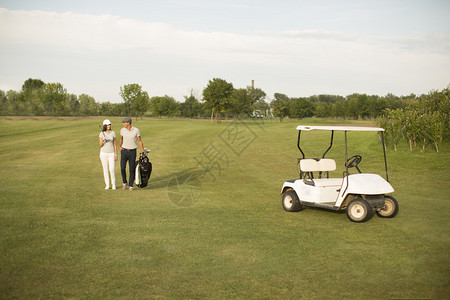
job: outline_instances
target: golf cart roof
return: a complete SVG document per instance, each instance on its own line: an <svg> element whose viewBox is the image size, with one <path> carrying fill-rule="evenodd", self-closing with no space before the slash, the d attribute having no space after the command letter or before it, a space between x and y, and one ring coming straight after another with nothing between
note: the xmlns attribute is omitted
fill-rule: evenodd
<svg viewBox="0 0 450 300"><path fill-rule="evenodd" d="M346 126L316 126L300 125L295 129L304 131L317 130L321 130L342 131L374 131L378 132L380 131L384 131L384 129L383 128L373 127L366 127Z"/></svg>

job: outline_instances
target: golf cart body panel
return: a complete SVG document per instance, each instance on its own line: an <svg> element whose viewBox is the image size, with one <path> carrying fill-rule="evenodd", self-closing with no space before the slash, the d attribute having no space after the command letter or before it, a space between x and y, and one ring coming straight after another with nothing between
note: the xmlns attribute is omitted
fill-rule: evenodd
<svg viewBox="0 0 450 300"><path fill-rule="evenodd" d="M384 129L375 127L331 126L307 126L301 125L296 128L299 132L297 146L302 155L298 160L299 176L301 178L286 181L281 188L282 204L286 211L300 211L304 205L334 210L346 209L350 220L356 222L366 222L375 210L380 217L394 217L398 211L398 202L392 197L386 195L395 191L388 181L387 162L384 141ZM348 158L347 135L348 131L373 132L381 133L381 138L383 150L386 179L377 174L363 173L358 166L362 159L359 154ZM323 154L321 158L306 158L304 153L300 146L301 131L310 131L312 130L322 130L331 131L331 139L330 144ZM343 131L345 136L345 170L341 178L329 178L329 173L336 170L336 163L333 159L324 158L333 145L334 131ZM359 173L349 174L349 168L355 167Z"/></svg>
<svg viewBox="0 0 450 300"><path fill-rule="evenodd" d="M359 174L352 174L344 178L346 184L348 180L348 185L346 193L350 194L373 195L386 194L394 192L394 190L390 184L384 179L380 175L374 174L363 173Z"/></svg>
<svg viewBox="0 0 450 300"><path fill-rule="evenodd" d="M287 189L292 188L298 194L296 195L301 195L300 203L307 205L310 203L332 203L333 207L337 199L341 185L337 184L333 185L327 185L323 184L325 179L316 179L315 181L319 182L322 181L322 186L314 186L310 184L306 183L301 179L293 181L285 182L282 188L282 193ZM338 179L341 183L342 183L342 179Z"/></svg>
<svg viewBox="0 0 450 300"><path fill-rule="evenodd" d="M294 189L297 194L302 196L299 198L301 203L307 205L311 203L323 203L333 204L334 209L339 209L348 195L384 195L394 192L393 187L385 180L380 176L376 174L354 174L341 178L329 178L313 179L312 182L301 179L286 181L283 185L281 192L282 193L288 188ZM316 205L308 205L312 207Z"/></svg>

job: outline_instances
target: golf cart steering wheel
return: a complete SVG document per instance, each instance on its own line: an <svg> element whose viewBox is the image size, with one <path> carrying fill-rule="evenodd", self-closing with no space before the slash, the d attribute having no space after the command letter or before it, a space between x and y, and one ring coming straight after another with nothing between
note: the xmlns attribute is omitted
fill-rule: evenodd
<svg viewBox="0 0 450 300"><path fill-rule="evenodd" d="M347 159L346 166L348 166L348 168L356 167L357 171L358 170L360 174L361 172L362 171L358 168L358 164L361 162L362 158L360 155L355 155Z"/></svg>

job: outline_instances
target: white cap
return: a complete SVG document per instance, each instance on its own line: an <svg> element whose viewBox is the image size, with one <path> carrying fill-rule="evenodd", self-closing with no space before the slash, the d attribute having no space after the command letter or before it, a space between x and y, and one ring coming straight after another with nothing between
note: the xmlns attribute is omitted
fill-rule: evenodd
<svg viewBox="0 0 450 300"><path fill-rule="evenodd" d="M111 124L110 120L106 119L103 121L103 125L111 125Z"/></svg>

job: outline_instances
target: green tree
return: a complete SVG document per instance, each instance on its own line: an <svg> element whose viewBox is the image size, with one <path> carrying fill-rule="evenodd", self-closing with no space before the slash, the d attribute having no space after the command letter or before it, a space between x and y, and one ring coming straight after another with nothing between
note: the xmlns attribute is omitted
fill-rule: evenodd
<svg viewBox="0 0 450 300"><path fill-rule="evenodd" d="M430 114L426 113L420 115L417 121L418 121L418 129L419 129L417 133L419 142L422 146L422 151L424 151L427 144L429 143L431 135L430 133L431 129L430 125L431 119Z"/></svg>
<svg viewBox="0 0 450 300"><path fill-rule="evenodd" d="M45 84L42 80L29 78L29 79L26 80L22 86L22 90L27 96L30 94L43 88Z"/></svg>
<svg viewBox="0 0 450 300"><path fill-rule="evenodd" d="M236 120L241 114L249 116L252 112L253 110L252 106L253 106L255 100L254 99L247 89L246 89L240 88L242 89L236 89L233 91L233 95L230 104L229 112L233 115Z"/></svg>
<svg viewBox="0 0 450 300"><path fill-rule="evenodd" d="M431 114L430 114L428 126L429 126L429 132L430 138L434 145L437 153L439 153L439 145L442 143L445 130L445 123L448 122L448 116L446 120L446 118L443 113L442 114L440 111L436 111Z"/></svg>
<svg viewBox="0 0 450 300"><path fill-rule="evenodd" d="M354 94L347 96L347 101L348 107L347 105L348 112L350 117L356 120L356 119L360 119L367 118L370 116L370 103L369 98L370 97L365 94Z"/></svg>
<svg viewBox="0 0 450 300"><path fill-rule="evenodd" d="M405 119L404 111L400 109L396 109L394 110L389 110L387 114L387 118L385 126L386 134L386 140L388 143L392 143L394 147L394 151L397 151L398 142L399 142L401 134L401 130L404 125L404 117Z"/></svg>
<svg viewBox="0 0 450 300"><path fill-rule="evenodd" d="M84 94L83 94L79 96L80 109L79 110L80 114L84 116L91 116L98 115L99 111L99 107L94 98L88 95Z"/></svg>
<svg viewBox="0 0 450 300"><path fill-rule="evenodd" d="M166 95L162 97L158 96L152 97L150 100L150 107L153 113L157 115L161 118L163 116L176 116L179 111L179 107L178 104L174 98Z"/></svg>
<svg viewBox="0 0 450 300"><path fill-rule="evenodd" d="M344 100L344 99L342 96L334 95L321 94L321 95L316 96L312 96L317 99L318 102L324 102L329 104Z"/></svg>
<svg viewBox="0 0 450 300"><path fill-rule="evenodd" d="M263 90L259 88L255 88L251 86L247 86L247 93L249 96L250 104L249 102L250 106L247 112L245 112L248 116L252 115L255 111L259 111L257 112L265 117L267 115L270 108L268 104L265 101L266 98L266 94Z"/></svg>
<svg viewBox="0 0 450 300"><path fill-rule="evenodd" d="M185 100L183 103L180 103L180 113L182 117L195 118L197 118L201 115L202 111L202 103L194 96L192 92L191 92L190 96L184 96Z"/></svg>
<svg viewBox="0 0 450 300"><path fill-rule="evenodd" d="M345 100L340 100L333 104L332 105L332 113L333 117L338 118L344 118L346 117L345 106Z"/></svg>
<svg viewBox="0 0 450 300"><path fill-rule="evenodd" d="M326 102L317 102L315 106L315 111L314 115L317 117L322 118L326 118L331 116L331 109L330 104L329 104Z"/></svg>
<svg viewBox="0 0 450 300"><path fill-rule="evenodd" d="M78 98L75 94L69 94L67 95L66 96L66 101L68 105L69 114L72 115L77 115L79 114L80 104Z"/></svg>
<svg viewBox="0 0 450 300"><path fill-rule="evenodd" d="M214 114L216 121L220 122L223 114L228 111L231 105L233 94L234 88L232 84L222 79L216 78L210 80L207 87L203 91L203 99L205 102L205 108L211 110L211 123L213 122Z"/></svg>
<svg viewBox="0 0 450 300"><path fill-rule="evenodd" d="M128 84L121 87L120 88L120 95L123 99L125 104L126 104L126 112L131 118L133 115L134 111L134 103L141 95L142 91L142 87L138 84Z"/></svg>
<svg viewBox="0 0 450 300"><path fill-rule="evenodd" d="M61 83L46 83L43 87L43 91L42 98L46 112L47 114L54 115L63 115L68 114L68 107L65 102L67 91Z"/></svg>
<svg viewBox="0 0 450 300"><path fill-rule="evenodd" d="M150 100L147 92L146 91L142 91L136 98L134 101L134 111L142 118L143 116L148 110L150 106Z"/></svg>
<svg viewBox="0 0 450 300"><path fill-rule="evenodd" d="M272 101L270 105L272 109L274 117L280 118L280 122L282 122L284 118L288 116L289 114L289 99L286 95L278 93L275 93L274 96L275 99Z"/></svg>
<svg viewBox="0 0 450 300"><path fill-rule="evenodd" d="M104 102L99 105L99 109L100 115L105 116L114 116L113 109L113 104L108 101L106 102Z"/></svg>
<svg viewBox="0 0 450 300"><path fill-rule="evenodd" d="M436 112L440 112L444 121L444 131L443 135L449 136L450 132L450 88L448 87L441 91L432 91L426 95L422 95L418 100L417 108L421 113L432 115Z"/></svg>
<svg viewBox="0 0 450 300"><path fill-rule="evenodd" d="M22 110L20 106L21 102L19 99L19 95L21 94L13 90L9 90L6 94L7 103L6 108L6 115L16 115Z"/></svg>
<svg viewBox="0 0 450 300"><path fill-rule="evenodd" d="M404 132L405 132L409 142L410 150L411 152L413 149L413 145L416 146L417 139L419 135L420 126L419 121L419 117L420 117L418 112L416 109L406 110L405 113L403 125L404 127Z"/></svg>
<svg viewBox="0 0 450 300"><path fill-rule="evenodd" d="M314 105L309 98L294 98L290 100L289 117L292 118L296 118L300 119L308 117L312 117L314 114Z"/></svg>
<svg viewBox="0 0 450 300"><path fill-rule="evenodd" d="M404 104L406 100L405 100L406 98L401 98L390 93L387 94L387 95L382 98L387 102L387 108L394 110L397 109L404 109ZM412 98L407 98L409 99L411 99Z"/></svg>
<svg viewBox="0 0 450 300"><path fill-rule="evenodd" d="M384 111L389 108L388 101L383 97L379 98L378 98L374 104L373 111L374 114L373 117L377 117L382 116Z"/></svg>
<svg viewBox="0 0 450 300"><path fill-rule="evenodd" d="M266 94L262 89L258 88L254 88L250 86L247 87L247 92L250 96L252 99L252 104L254 104L258 102L265 101L266 97Z"/></svg>
<svg viewBox="0 0 450 300"><path fill-rule="evenodd" d="M111 104L111 109L109 115L114 116L127 116L126 113L126 104L124 103L113 103L115 104Z"/></svg>
<svg viewBox="0 0 450 300"><path fill-rule="evenodd" d="M270 105L263 99L259 99L261 100L257 100L257 101L253 106L253 107L255 111L259 111L264 117L267 117L270 113Z"/></svg>
<svg viewBox="0 0 450 300"><path fill-rule="evenodd" d="M0 90L0 115L6 115L8 102L7 99L6 93L2 90Z"/></svg>

